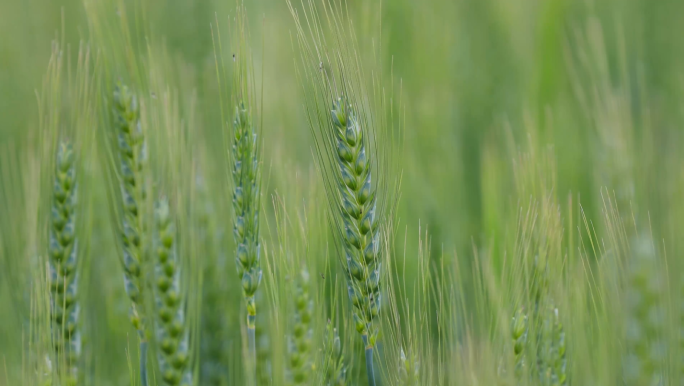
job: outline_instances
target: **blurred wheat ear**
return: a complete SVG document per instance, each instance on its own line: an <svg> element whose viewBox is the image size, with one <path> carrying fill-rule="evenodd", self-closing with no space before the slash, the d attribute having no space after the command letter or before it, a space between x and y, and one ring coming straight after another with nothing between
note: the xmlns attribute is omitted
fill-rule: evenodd
<svg viewBox="0 0 684 386"><path fill-rule="evenodd" d="M527 316L522 308L516 311L511 323L511 334L513 345L513 349L515 369L515 375L517 380L520 381L526 373L525 350L527 343L528 325Z"/></svg>
<svg viewBox="0 0 684 386"><path fill-rule="evenodd" d="M167 199L163 198L155 204L155 268L156 338L159 349L158 358L162 381L167 385L172 386L177 385L190 386L192 382L191 372L187 367L189 360L189 337L186 325L184 294L182 288L180 279L182 266L179 262L177 244L178 237Z"/></svg>
<svg viewBox="0 0 684 386"><path fill-rule="evenodd" d="M311 367L310 357L311 341L313 333L312 322L314 303L310 296L310 280L307 268L302 268L294 281L294 327L291 333L289 355L289 369L292 385L306 385L310 377Z"/></svg>
<svg viewBox="0 0 684 386"><path fill-rule="evenodd" d="M627 262L625 303L626 303L624 374L625 385L656 385L665 383L668 344L664 337L664 331L667 321L667 311L664 300L665 282L651 236L644 232L632 238L631 253Z"/></svg>
<svg viewBox="0 0 684 386"><path fill-rule="evenodd" d="M66 385L75 385L78 380L78 361L81 350L81 340L78 325L79 308L78 297L78 260L79 254L78 241L76 237L76 218L77 196L76 161L73 147L70 143L62 142L58 147L51 207L51 216L49 238L49 285L51 296L52 339L57 355L57 364L64 364L66 372L64 376Z"/></svg>
<svg viewBox="0 0 684 386"><path fill-rule="evenodd" d="M223 49L217 23L214 38L214 47L221 100L221 114L223 122L227 122L226 111L232 111L232 125L224 128L225 145L229 156L229 164L233 217L232 225L235 244L235 261L242 288L242 294L246 304L248 353L245 363L250 384L257 381L256 332L257 304L255 296L262 279L260 230L261 194L260 151L257 125L261 123L258 109L251 49L248 44L249 34L244 5L238 4L231 41L232 59L229 63L233 66L231 79L227 79L225 72L226 64L223 57Z"/></svg>
<svg viewBox="0 0 684 386"><path fill-rule="evenodd" d="M140 106L138 96L128 87L120 82L116 85L113 95L112 111L113 119L111 131L104 136L107 140L108 168L110 204L116 223L114 227L120 253L120 259L124 272L124 283L126 292L131 301L129 317L133 327L137 330L140 341L140 375L143 386L147 385L147 368L146 293L146 231L148 226L146 218L148 212L146 179L147 149L140 116Z"/></svg>

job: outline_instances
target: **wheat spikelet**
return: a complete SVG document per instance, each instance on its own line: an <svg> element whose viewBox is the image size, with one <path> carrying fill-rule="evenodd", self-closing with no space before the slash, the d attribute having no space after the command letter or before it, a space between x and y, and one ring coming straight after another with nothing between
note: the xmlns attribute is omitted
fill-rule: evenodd
<svg viewBox="0 0 684 386"><path fill-rule="evenodd" d="M78 298L78 241L76 237L76 214L77 196L76 165L74 152L71 144L64 142L59 144L51 205L51 216L49 238L49 277L51 297L50 301L53 326L53 342L58 355L58 361L66 363L66 384L73 385L78 381L78 369L77 364L81 349L81 341L78 326L79 309Z"/></svg>

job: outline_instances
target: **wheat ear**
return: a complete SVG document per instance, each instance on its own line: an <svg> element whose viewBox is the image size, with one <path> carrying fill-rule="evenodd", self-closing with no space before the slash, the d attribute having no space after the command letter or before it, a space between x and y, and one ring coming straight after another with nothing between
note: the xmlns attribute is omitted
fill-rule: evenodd
<svg viewBox="0 0 684 386"><path fill-rule="evenodd" d="M310 363L310 354L311 340L313 333L311 323L313 311L313 301L310 295L310 280L308 271L304 269L295 281L294 312L295 323L290 342L289 368L292 385L302 385L307 383L311 367L307 368Z"/></svg>
<svg viewBox="0 0 684 386"><path fill-rule="evenodd" d="M513 345L513 349L515 368L515 372L516 380L520 382L523 378L525 373L525 347L527 343L528 327L528 323L527 316L522 308L519 308L516 312L512 320L511 327L511 334Z"/></svg>
<svg viewBox="0 0 684 386"><path fill-rule="evenodd" d="M234 224L233 228L236 245L236 263L238 274L241 279L243 294L247 307L247 328L250 359L256 370L256 363L255 331L256 309L255 294L261 281L262 273L260 265L259 216L259 199L260 193L257 148L257 137L251 119L250 113L242 101L236 108L233 125L232 162L232 174L234 190L233 195Z"/></svg>
<svg viewBox="0 0 684 386"><path fill-rule="evenodd" d="M324 386L346 386L346 368L344 364L344 359L342 351L341 342L336 328L334 328L331 321L328 321L326 328L326 339L324 343L324 356L323 361L324 377Z"/></svg>
<svg viewBox="0 0 684 386"><path fill-rule="evenodd" d="M81 349L81 342L78 327L79 308L78 299L78 245L76 237L76 215L77 191L75 159L73 149L70 144L64 142L59 144L51 207L51 218L49 236L49 270L53 342L58 355L66 366L66 385L76 385L78 378L78 369L77 364Z"/></svg>
<svg viewBox="0 0 684 386"><path fill-rule="evenodd" d="M177 255L176 236L175 226L170 214L168 200L162 199L155 204L155 235L154 239L155 249L155 271L156 335L159 349L158 358L159 366L164 384L172 386L177 385L192 385L192 378L187 366L189 359L188 333L185 324L185 312L180 280L180 274L181 266Z"/></svg>
<svg viewBox="0 0 684 386"><path fill-rule="evenodd" d="M642 235L635 238L632 243L631 254L627 263L626 323L624 377L625 385L658 385L664 383L664 368L667 355L667 344L662 336L667 317L662 303L663 293L663 279L651 237Z"/></svg>
<svg viewBox="0 0 684 386"><path fill-rule="evenodd" d="M123 213L121 239L122 246L125 290L132 303L129 316L131 322L138 332L140 340L140 373L143 386L147 386L147 370L146 366L147 348L147 341L145 333L144 292L145 288L143 271L145 230L144 215L144 205L146 200L145 183L142 172L146 162L146 146L141 126L138 100L128 87L119 83L116 87L114 93L114 106L113 110L114 122L118 143L120 187Z"/></svg>
<svg viewBox="0 0 684 386"><path fill-rule="evenodd" d="M331 115L335 131L334 136L336 144L338 170L337 177L339 214L341 215L343 227L341 237L346 257L346 265L345 269L348 281L348 292L353 308L353 313L356 329L361 335L365 346L366 363L370 385L375 385L373 362L373 350L378 333L373 324L379 313L381 304L380 277L381 262L378 256L379 246L379 225L375 217L376 199L375 189L371 185L371 172L370 163L366 151L366 138L352 107L344 98L340 98L333 103Z"/></svg>
<svg viewBox="0 0 684 386"><path fill-rule="evenodd" d="M553 344L551 354L552 361L551 364L551 384L554 386L563 386L567 385L567 376L566 369L567 365L565 331L563 326L560 321L558 309L554 308L552 311L552 332L551 330Z"/></svg>
<svg viewBox="0 0 684 386"><path fill-rule="evenodd" d="M413 386L418 385L420 375L419 373L420 367L416 357L413 355L407 357L402 347L400 354L400 363L398 371L399 373L399 381L401 386Z"/></svg>

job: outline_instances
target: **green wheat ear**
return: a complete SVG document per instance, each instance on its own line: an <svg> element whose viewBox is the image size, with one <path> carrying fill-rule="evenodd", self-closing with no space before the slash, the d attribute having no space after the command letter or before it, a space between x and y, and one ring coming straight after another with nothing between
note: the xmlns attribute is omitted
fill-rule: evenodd
<svg viewBox="0 0 684 386"><path fill-rule="evenodd" d="M342 351L341 343L337 329L333 327L332 322L328 321L326 328L326 334L324 344L323 368L324 374L324 386L346 386L346 376L347 370L344 364L344 357Z"/></svg>
<svg viewBox="0 0 684 386"><path fill-rule="evenodd" d="M414 386L418 385L419 377L420 365L415 355L411 355L407 357L402 347L400 353L399 377L400 386Z"/></svg>
<svg viewBox="0 0 684 386"><path fill-rule="evenodd" d="M667 318L663 299L665 290L663 277L659 269L659 263L650 237L640 236L634 240L631 249L631 254L627 268L626 318L624 372L625 385L658 385L663 383L664 368L668 350L663 334Z"/></svg>
<svg viewBox="0 0 684 386"><path fill-rule="evenodd" d="M555 386L562 386L567 384L566 363L566 347L565 332L563 326L560 321L558 309L550 306L542 315L541 336L541 346L538 351L540 356L540 372L539 376L542 385Z"/></svg>
<svg viewBox="0 0 684 386"><path fill-rule="evenodd" d="M144 316L144 278L143 274L144 242L144 211L145 193L142 172L145 165L146 155L145 143L141 128L139 106L136 96L126 86L118 83L114 92L114 124L117 134L119 149L119 162L120 186L122 197L123 219L121 239L123 247L123 259L125 290L132 302L130 317L131 321L143 340L145 327Z"/></svg>
<svg viewBox="0 0 684 386"><path fill-rule="evenodd" d="M522 308L521 308L516 311L511 323L511 336L513 344L513 349L515 368L515 376L518 381L522 380L525 375L525 350L527 342L528 330L528 321L527 316Z"/></svg>
<svg viewBox="0 0 684 386"><path fill-rule="evenodd" d="M257 136L252 123L250 112L242 101L236 108L233 124L232 158L233 198L234 222L233 230L236 246L236 261L237 271L241 281L243 296L247 305L247 325L250 353L250 357L254 359L256 350L255 335L256 306L255 295L262 278L262 271L260 267L259 214L259 198L260 194L257 146Z"/></svg>
<svg viewBox="0 0 684 386"><path fill-rule="evenodd" d="M145 205L146 197L144 171L146 165L147 149L141 126L139 105L136 95L126 86L118 82L115 88L113 102L114 128L118 145L117 170L121 200L122 216L120 226L122 230L120 236L122 255L121 261L124 269L124 283L126 292L132 303L129 315L131 323L138 332L140 339L140 373L143 386L147 386L147 340L145 328L145 275L143 271L145 264L145 236L146 225L144 220L146 211Z"/></svg>
<svg viewBox="0 0 684 386"><path fill-rule="evenodd" d="M552 336L553 348L551 353L552 361L551 365L552 371L551 384L554 386L563 386L567 385L567 375L566 370L567 366L565 330L559 318L558 308L552 310L553 313L552 318L553 322L552 327Z"/></svg>
<svg viewBox="0 0 684 386"><path fill-rule="evenodd" d="M351 105L343 98L339 98L333 105L331 115L335 132L334 136L337 148L337 162L339 169L337 176L339 214L341 215L343 227L341 236L346 257L346 272L348 280L348 293L353 306L353 313L356 329L362 336L367 349L373 350L377 336L377 329L372 325L379 315L381 303L380 280L381 263L378 255L379 247L379 225L375 217L376 201L376 193L371 184L371 174L370 161L367 155L365 135Z"/></svg>
<svg viewBox="0 0 684 386"><path fill-rule="evenodd" d="M310 280L308 271L304 268L295 280L294 313L294 327L291 338L290 345L289 360L288 364L292 385L300 385L307 384L311 370L310 355L311 341L313 333L311 324L313 312L313 300L310 296Z"/></svg>
<svg viewBox="0 0 684 386"><path fill-rule="evenodd" d="M155 270L156 335L158 348L158 360L162 380L165 385L192 385L192 378L187 365L189 361L189 355L188 332L186 328L184 303L180 280L180 272L181 268L177 254L176 235L175 225L170 215L169 204L166 199L160 199L155 206Z"/></svg>
<svg viewBox="0 0 684 386"><path fill-rule="evenodd" d="M393 162L394 130L402 128L402 117L395 122L393 94L386 98L379 78L366 79L359 61L354 32L343 2L322 2L322 11L312 2L303 2L307 17L300 18L300 11L288 0L288 6L297 26L299 45L302 51L302 78L309 126L314 137L319 169L323 178L330 211L329 219L334 231L347 281L347 290L351 305L354 324L364 343L368 385L376 385L373 355L379 332L379 318L382 300L381 279L382 275L381 228L391 238L391 218L395 208L399 184L391 181L395 178ZM336 37L328 42L321 36L330 36ZM326 109L332 102L332 109ZM325 19L318 15L326 14Z"/></svg>
<svg viewBox="0 0 684 386"><path fill-rule="evenodd" d="M77 383L78 377L78 369L77 364L81 349L81 341L78 326L79 309L78 298L78 245L76 237L76 215L77 193L75 155L71 144L64 142L59 144L51 205L51 218L49 236L49 275L53 342L58 355L58 363L66 363L66 384L73 385Z"/></svg>

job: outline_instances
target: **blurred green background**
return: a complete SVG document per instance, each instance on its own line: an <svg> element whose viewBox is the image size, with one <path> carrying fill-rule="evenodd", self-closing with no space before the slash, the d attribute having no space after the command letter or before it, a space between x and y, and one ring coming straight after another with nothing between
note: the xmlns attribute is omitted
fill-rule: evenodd
<svg viewBox="0 0 684 386"><path fill-rule="evenodd" d="M521 206L512 173L518 148L541 152L551 148L556 169L554 185L565 218L579 219L579 204L589 219L600 219L603 202L599 190L604 187L615 194L624 214L633 211L640 222L650 224L671 259L684 253L680 219L684 216L684 116L681 101L684 94L684 23L684 2L676 0L384 0L347 0L362 51L370 59L373 50L386 77L402 90L405 124L403 147L397 153L403 174L397 243L411 257L418 253L418 228L429 229L433 258L456 252L467 262L474 246L491 250L495 259L500 258L512 214ZM264 158L269 192L290 191L293 175L314 173L311 137L305 118L295 66L294 24L285 0L246 0L257 72L264 72L257 89L263 88L263 118ZM40 87L50 53L51 40L63 34L75 53L79 40L91 40L89 23L81 0L2 0L0 10L0 144L21 144L38 124L36 92ZM223 151L210 23L227 21L234 15L235 1L193 0L134 0L129 6L145 11L135 41L165 46L172 61L183 70L174 81L183 92L197 92L199 118L210 155ZM119 282L106 282L113 287L99 289L104 296L119 297L122 311L127 305ZM118 14L117 1L102 2L113 19ZM115 268L116 259L96 264ZM96 252L107 254L104 240Z"/></svg>
<svg viewBox="0 0 684 386"><path fill-rule="evenodd" d="M400 157L404 174L400 216L404 225L416 230L419 220L432 230L435 248L467 248L472 240L487 241L496 230L483 189L488 188L482 158L489 155L505 163L510 157L504 146L509 131L519 144L528 131L525 116L539 128L542 143L555 147L558 167L558 194L580 193L586 210L595 211L599 188L607 183L593 177L598 161L589 155L589 149L603 146L596 132L595 112L586 110L577 96L577 87L589 92L597 75L613 89L630 95L628 114L633 114L636 154L642 151L641 135L647 123L654 156L644 166L644 193L648 209L660 215L672 197L672 187L667 188L670 170L663 164L669 155L678 159L681 146L681 109L683 40L676 38L682 30L679 16L684 10L684 3L674 0L614 0L583 1L483 0L367 1L351 0L347 3L360 35L360 46L379 45L386 74L392 65L395 84L402 80L406 116L405 145ZM0 114L3 118L0 142L20 138L36 121L36 95L50 52L50 40L59 35L63 23L67 42L74 47L80 39L89 40L88 24L81 1L17 1L0 2ZM310 137L305 124L294 67L293 22L284 0L257 0L245 2L251 19L257 66L263 69L264 105L264 132L268 138L266 163L281 158L306 171L312 162ZM235 6L232 1L142 1L150 31L167 45L171 56L187 64L199 97L203 121L208 131L218 133L210 22L228 18ZM591 58L606 55L607 74L577 63L576 57L583 52ZM501 196L507 195L506 173L502 171L496 186ZM603 52L592 52L589 41L602 40ZM592 23L602 30L603 38L588 35Z"/></svg>

